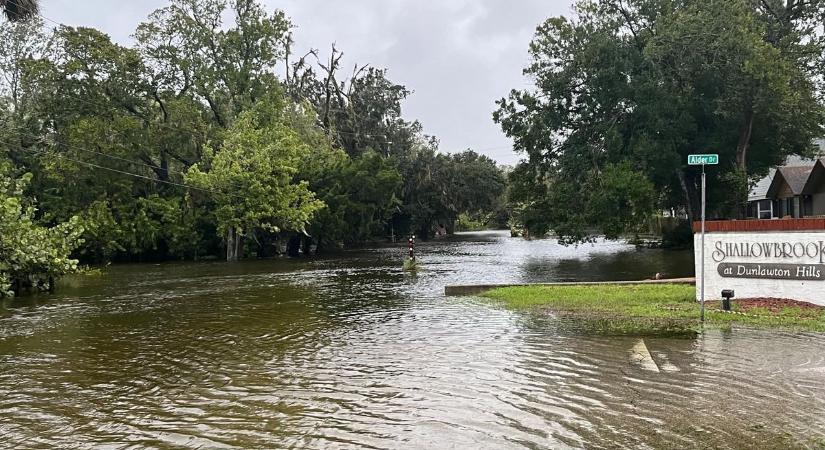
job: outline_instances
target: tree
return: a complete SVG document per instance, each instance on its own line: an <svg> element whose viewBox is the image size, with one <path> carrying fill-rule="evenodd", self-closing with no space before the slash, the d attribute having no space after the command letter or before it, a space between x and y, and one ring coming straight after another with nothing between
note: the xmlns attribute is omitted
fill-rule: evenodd
<svg viewBox="0 0 825 450"><path fill-rule="evenodd" d="M496 208L499 200L504 193L506 185L506 179L503 172L491 158L477 153L471 150L467 150L450 156L454 169L455 185L452 190L452 195L458 199L457 208L459 214L463 213L474 219L483 221L486 214L493 212Z"/></svg>
<svg viewBox="0 0 825 450"><path fill-rule="evenodd" d="M163 259L170 253L176 257L197 255L191 248L172 243L187 240L194 243L201 241L191 233L182 233L178 224L184 221L196 221L183 198L184 190L169 183L181 183L185 163L198 157L194 146L200 140L176 130L175 126L192 124L196 129L202 108L186 98L168 102L165 108L175 116L165 121L160 107L155 103L144 60L138 52L112 43L108 36L94 29L61 27L55 33L41 59L24 61L22 89L26 100L22 123L16 131L22 158L13 158L18 165L29 167L36 175L32 185L38 193L43 215L47 220L59 222L78 215L84 224L84 243L78 251L79 256L89 262L104 262L125 254L134 259Z"/></svg>
<svg viewBox="0 0 825 450"><path fill-rule="evenodd" d="M196 100L208 106L212 121L221 128L229 127L236 116L265 96L272 87L277 84L272 70L287 53L283 42L291 25L281 10L268 14L257 0L172 0L170 5L151 14L148 21L139 25L135 35L138 47L152 69L151 79L158 92L178 96L193 95ZM228 16L234 20L225 25L223 19Z"/></svg>
<svg viewBox="0 0 825 450"><path fill-rule="evenodd" d="M422 126L417 121L409 122L402 118L402 102L412 93L405 86L397 84L387 78L387 70L368 66L354 65L352 73L339 80L342 54L333 44L329 60L321 61L316 50L312 51L287 68L287 91L297 101L308 101L318 113L318 124L333 138L335 143L354 158L371 149L385 156L398 156L406 154L419 143ZM307 62L310 56L315 56L317 68Z"/></svg>
<svg viewBox="0 0 825 450"><path fill-rule="evenodd" d="M325 205L309 190L307 182L294 183L293 179L303 158L312 150L288 124L284 117L284 108L288 108L275 93L240 116L228 132L226 141L220 150L204 149L207 157L203 164L195 164L186 176L187 182L206 190L204 201L214 202L213 210L218 223L218 232L225 237L226 260L235 262L240 256L241 238L259 229L275 232L293 230L303 231L315 213Z"/></svg>
<svg viewBox="0 0 825 450"><path fill-rule="evenodd" d="M709 181L711 205L726 205L711 211L711 216L737 216L746 196L748 177L759 176L791 154L809 154L813 138L822 134L823 106L815 70L822 57L821 38L808 26L813 17L821 17L824 2L787 2L794 14L785 16L782 26L770 24L757 4L777 5L776 1L716 0L583 0L577 3L575 19L551 18L539 27L529 50L534 61L524 72L536 80L535 89L516 91L501 101L493 117L527 157L520 182L533 184L524 198L529 217L547 216L546 226L573 242L597 233L630 232L659 207L685 208L693 219L697 211L699 178L696 171L686 165L687 154L708 151L720 154L719 172L712 172ZM606 198L631 209L619 220L602 210ZM642 190L630 191L614 180L638 183ZM649 202L648 186L657 196Z"/></svg>
<svg viewBox="0 0 825 450"><path fill-rule="evenodd" d="M451 195L452 180L450 160L448 156L438 152L434 142L430 145L417 147L412 152L399 159L399 170L403 179L402 193L403 204L399 213L394 217L395 227L401 230L407 230L425 239L430 235L434 226L439 220L443 223L457 217L456 198Z"/></svg>
<svg viewBox="0 0 825 450"><path fill-rule="evenodd" d="M400 170L404 184L402 190L403 205L396 219L401 225L405 224L419 236L426 238L437 224L444 225L451 234L455 220L463 213L476 219L493 211L497 205L497 201L504 191L505 179L502 171L491 159L471 151L467 151L451 155L438 152L433 143L429 146L419 147L412 153L400 161Z"/></svg>
<svg viewBox="0 0 825 450"><path fill-rule="evenodd" d="M9 21L14 22L19 22L27 20L38 15L39 11L39 0L0 0L0 7Z"/></svg>
<svg viewBox="0 0 825 450"><path fill-rule="evenodd" d="M6 24L0 28L0 73L2 73L2 95L11 101L10 109L20 118L23 112L23 77L27 61L40 58L45 50L47 42L46 38L42 32L43 22L37 17L22 22Z"/></svg>
<svg viewBox="0 0 825 450"><path fill-rule="evenodd" d="M213 233L215 226L209 222L209 211L184 199L183 176L191 166L202 161L206 144L216 151L220 150L224 136L238 114L279 86L271 70L283 52L279 47L281 34L289 26L282 13L267 14L257 1L180 0L154 13L137 31L138 45L132 49L116 45L104 34L94 29L62 27L57 30L51 46L42 59L25 64L24 92L34 105L25 125L11 135L19 140L16 163L30 167L37 176L33 183L40 195L44 214L57 221L79 214L86 225L85 243L80 253L86 260L193 257L216 246L205 237ZM227 31L220 20L230 12L236 18ZM107 167L114 170L91 168L88 164Z"/></svg>
<svg viewBox="0 0 825 450"><path fill-rule="evenodd" d="M431 228L435 220L448 221L466 210L481 215L498 187L495 163L475 155L458 158L438 153L437 140L423 134L422 124L402 117L402 103L412 91L388 79L386 69L356 65L351 75L341 77L342 54L333 48L329 61L310 61L314 51L291 63L291 24L281 11L268 12L257 0L173 0L137 27L134 46L118 45L98 29L62 26L45 34L39 20L9 24L0 31L0 149L15 174L33 173L28 191L37 197L38 209L32 212L32 223L48 227L76 220L84 233L72 255L87 263L195 258L227 252L228 259L238 259L247 247L261 256L271 255L274 241L290 240L290 254L317 242L319 248L355 245L394 233ZM273 69L284 62L290 70L282 81Z"/></svg>
<svg viewBox="0 0 825 450"><path fill-rule="evenodd" d="M313 152L309 165L300 176L309 183L310 188L327 206L316 215L309 228L309 232L320 248L341 246L365 242L376 237L383 237L392 232L388 227L392 218L401 202L397 196L401 185L401 179L394 162L373 151L368 151L355 158L351 158L342 151L332 149L328 152Z"/></svg>
<svg viewBox="0 0 825 450"><path fill-rule="evenodd" d="M0 161L0 297L17 295L24 289L33 288L43 290L52 290L56 279L77 269L77 260L71 259L70 254L79 243L82 230L78 218L72 218L67 222L51 227L40 225L35 219L35 206L32 200L24 196L24 190L31 179L31 174L25 174L19 178L13 178L9 162Z"/></svg>

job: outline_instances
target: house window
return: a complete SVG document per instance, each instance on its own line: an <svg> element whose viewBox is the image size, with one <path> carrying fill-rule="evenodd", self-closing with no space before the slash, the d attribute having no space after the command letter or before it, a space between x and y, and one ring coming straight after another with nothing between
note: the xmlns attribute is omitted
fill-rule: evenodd
<svg viewBox="0 0 825 450"><path fill-rule="evenodd" d="M764 200L757 202L757 219L770 219L774 217L773 210L773 202L769 200Z"/></svg>

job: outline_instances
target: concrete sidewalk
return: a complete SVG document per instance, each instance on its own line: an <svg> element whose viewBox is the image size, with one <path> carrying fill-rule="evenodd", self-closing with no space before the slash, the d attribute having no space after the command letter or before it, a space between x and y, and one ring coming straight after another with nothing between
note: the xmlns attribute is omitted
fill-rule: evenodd
<svg viewBox="0 0 825 450"><path fill-rule="evenodd" d="M616 285L660 284L674 284L695 285L695 278L677 278L673 279L651 280L629 281L612 281L590 282L560 282L554 283L490 284L468 285L454 285L445 287L445 295L450 296L468 296L480 294L493 289L507 287L536 286L571 286Z"/></svg>

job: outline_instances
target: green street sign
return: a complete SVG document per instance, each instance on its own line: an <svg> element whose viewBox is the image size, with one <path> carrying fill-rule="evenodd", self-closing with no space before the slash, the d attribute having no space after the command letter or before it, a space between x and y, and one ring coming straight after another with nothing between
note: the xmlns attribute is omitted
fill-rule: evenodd
<svg viewBox="0 0 825 450"><path fill-rule="evenodd" d="M688 156L688 165L717 165L719 161L718 154L694 154Z"/></svg>

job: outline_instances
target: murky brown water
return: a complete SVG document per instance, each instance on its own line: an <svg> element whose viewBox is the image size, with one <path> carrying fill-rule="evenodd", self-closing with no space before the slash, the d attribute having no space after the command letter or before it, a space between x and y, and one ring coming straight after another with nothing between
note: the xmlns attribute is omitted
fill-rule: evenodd
<svg viewBox="0 0 825 450"><path fill-rule="evenodd" d="M548 241L527 242L492 233L419 246L423 270L415 277L400 272L403 248L383 248L349 253L334 259L112 267L107 276L63 288L57 297L6 301L0 309L0 447L7 448L173 448L177 447L318 448L592 448L596 447L667 448L781 448L824 445L825 438L825 338L820 335L800 335L752 330L712 331L696 336L612 336L593 334L570 320L509 312L474 299L444 298L443 285L453 283L643 278L659 271L674 276L691 275L692 254L636 250L613 242L567 249ZM642 339L661 371L656 373L630 361L631 351Z"/></svg>

